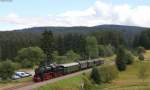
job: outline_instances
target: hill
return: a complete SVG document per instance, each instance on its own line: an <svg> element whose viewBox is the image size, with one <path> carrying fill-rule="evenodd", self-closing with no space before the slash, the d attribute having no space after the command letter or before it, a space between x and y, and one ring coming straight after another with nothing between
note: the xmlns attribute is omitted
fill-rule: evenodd
<svg viewBox="0 0 150 90"><path fill-rule="evenodd" d="M148 28L143 27L131 26L117 25L98 25L100 26L86 27L79 26L77 27L35 27L22 29L16 30L13 31L22 32L38 32L40 33L44 31L45 29L50 30L55 33L59 33L63 34L70 33L85 33L98 31L103 30L114 30L126 32L129 32L133 34L135 33L136 34Z"/></svg>

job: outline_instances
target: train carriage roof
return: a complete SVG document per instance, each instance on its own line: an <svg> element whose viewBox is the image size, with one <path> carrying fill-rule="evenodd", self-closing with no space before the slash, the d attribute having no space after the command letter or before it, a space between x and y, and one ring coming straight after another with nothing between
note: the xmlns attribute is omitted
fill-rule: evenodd
<svg viewBox="0 0 150 90"><path fill-rule="evenodd" d="M88 60L88 62L94 62L94 60Z"/></svg>
<svg viewBox="0 0 150 90"><path fill-rule="evenodd" d="M89 61L78 61L78 63L87 63Z"/></svg>
<svg viewBox="0 0 150 90"><path fill-rule="evenodd" d="M74 62L74 63L62 64L59 66L68 67L78 65L80 65L78 63Z"/></svg>

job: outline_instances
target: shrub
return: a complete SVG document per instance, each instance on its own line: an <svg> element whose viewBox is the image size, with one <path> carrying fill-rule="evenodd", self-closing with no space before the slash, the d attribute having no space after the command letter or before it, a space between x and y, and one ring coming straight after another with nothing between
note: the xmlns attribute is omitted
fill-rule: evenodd
<svg viewBox="0 0 150 90"><path fill-rule="evenodd" d="M102 66L99 70L101 82L105 83L109 83L110 82L116 78L118 77L118 72L116 67L114 66Z"/></svg>
<svg viewBox="0 0 150 90"><path fill-rule="evenodd" d="M139 54L147 52L146 51L144 47L138 47L137 52Z"/></svg>
<svg viewBox="0 0 150 90"><path fill-rule="evenodd" d="M98 69L95 67L93 67L92 71L90 76L93 81L97 84L100 84L101 80L100 79L100 75Z"/></svg>
<svg viewBox="0 0 150 90"><path fill-rule="evenodd" d="M127 65L129 65L133 63L134 62L134 58L133 54L129 51L126 51L124 58L126 62Z"/></svg>
<svg viewBox="0 0 150 90"><path fill-rule="evenodd" d="M139 54L139 58L138 56L139 60L143 61L144 59L144 55L142 54L143 53Z"/></svg>
<svg viewBox="0 0 150 90"><path fill-rule="evenodd" d="M15 68L15 67L11 61L7 60L8 61L4 61L0 63L0 78L1 76L2 80L6 80L12 78L10 77L14 74Z"/></svg>
<svg viewBox="0 0 150 90"><path fill-rule="evenodd" d="M105 51L105 56L112 56L114 53L114 48L110 45L109 45L105 47L106 53Z"/></svg>
<svg viewBox="0 0 150 90"><path fill-rule="evenodd" d="M82 90L92 90L92 84L90 80L85 76L83 76L82 79L83 83L83 87Z"/></svg>

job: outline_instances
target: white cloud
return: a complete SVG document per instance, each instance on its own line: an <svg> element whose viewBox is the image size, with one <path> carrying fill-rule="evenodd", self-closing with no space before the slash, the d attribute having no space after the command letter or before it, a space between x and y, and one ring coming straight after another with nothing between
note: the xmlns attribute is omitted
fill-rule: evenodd
<svg viewBox="0 0 150 90"><path fill-rule="evenodd" d="M150 27L150 6L143 5L135 6L133 7L128 4L116 5L99 0L95 2L95 4L85 10L81 11L77 10L73 11L67 11L54 16L55 15L50 15L43 17L22 17L16 14L12 13L7 16L3 17L0 17L0 23L6 23L10 24L15 25L19 28L24 27L43 26L92 26L104 24L114 24L133 25Z"/></svg>

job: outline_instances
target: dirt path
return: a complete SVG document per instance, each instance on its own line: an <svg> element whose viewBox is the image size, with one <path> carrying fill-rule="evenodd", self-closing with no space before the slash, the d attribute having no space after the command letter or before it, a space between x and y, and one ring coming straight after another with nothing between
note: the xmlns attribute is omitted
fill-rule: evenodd
<svg viewBox="0 0 150 90"><path fill-rule="evenodd" d="M68 78L76 76L81 74L84 73L91 71L91 69L87 69L89 70L83 70L85 71L78 72L64 76L53 79L46 81L38 83L32 83L34 82L27 83L20 85L12 87L6 88L8 89L2 89L5 90L34 90L39 87L47 84L54 83L54 82Z"/></svg>

